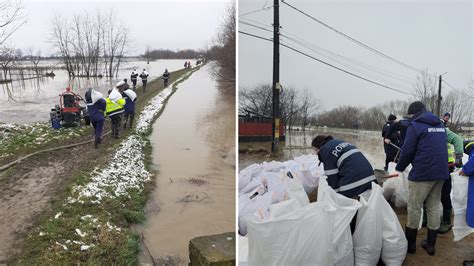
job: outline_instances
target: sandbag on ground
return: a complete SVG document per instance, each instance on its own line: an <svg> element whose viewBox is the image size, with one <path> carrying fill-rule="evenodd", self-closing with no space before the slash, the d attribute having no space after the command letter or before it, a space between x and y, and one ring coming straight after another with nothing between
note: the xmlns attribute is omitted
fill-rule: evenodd
<svg viewBox="0 0 474 266"><path fill-rule="evenodd" d="M301 208L274 219L268 219L262 220L256 217L248 221L248 232L249 250L248 265L334 265L334 249L333 242L334 236L332 228L335 219L336 209L324 203L310 203Z"/></svg>

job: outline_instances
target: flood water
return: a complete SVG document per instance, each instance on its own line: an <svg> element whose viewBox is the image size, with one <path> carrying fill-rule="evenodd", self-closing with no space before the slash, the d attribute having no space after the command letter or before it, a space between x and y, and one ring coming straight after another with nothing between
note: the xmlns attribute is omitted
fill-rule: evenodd
<svg viewBox="0 0 474 266"><path fill-rule="evenodd" d="M223 233L235 230L235 99L234 90L221 89L209 74L209 64L192 74L189 79L178 85L178 89L171 97L162 114L153 126L153 132L150 138L153 148L153 161L158 171L156 188L147 206L148 214L146 223L142 229L145 244L157 264L165 264L165 257L174 257L173 262L184 265L188 264L188 241L195 237ZM150 261L143 254L140 261Z"/></svg>
<svg viewBox="0 0 474 266"><path fill-rule="evenodd" d="M281 161L291 160L295 157L307 154L313 154L313 149L310 148L311 146L312 139L319 134L332 135L334 138L344 140L358 147L374 168L383 168L385 163L385 155L382 141L381 132L375 131L351 130L328 129L323 129L307 131L297 131L287 132L286 141L280 143L280 154L275 158L271 158L267 155L257 154L243 154L239 155L239 169L241 170L254 163L259 163L266 161L276 160ZM260 143L244 143L239 144L239 148L247 146L266 148L266 149L270 150L270 142Z"/></svg>
<svg viewBox="0 0 474 266"><path fill-rule="evenodd" d="M67 86L71 86L75 92L83 96L90 86L106 95L108 90L112 88L117 82L126 78L129 80L131 72L135 67L139 73L145 67L149 73L149 81L160 77L166 68L171 72L183 68L185 60L161 60L151 61L148 65L146 61L126 61L122 63L117 78L78 78L70 79L66 70L57 68L61 63L56 60L45 60L41 62L41 66L50 66L54 69L55 77L45 77L22 80L16 80L17 76L11 76L14 80L12 83L0 84L0 122L22 124L34 122L41 122L49 120L49 113L52 108L59 103L59 94L64 91ZM139 78L137 84L142 84ZM27 77L32 75L24 75Z"/></svg>

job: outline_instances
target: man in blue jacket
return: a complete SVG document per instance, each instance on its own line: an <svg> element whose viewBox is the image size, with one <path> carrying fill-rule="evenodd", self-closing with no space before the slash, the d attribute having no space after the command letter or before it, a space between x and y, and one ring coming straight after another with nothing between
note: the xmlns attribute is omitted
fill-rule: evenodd
<svg viewBox="0 0 474 266"><path fill-rule="evenodd" d="M333 139L333 136L317 135L312 142L312 146L318 155L319 159L324 165L325 174L327 177L328 184L337 192L349 198L355 198L362 193L371 188L371 183L376 180L372 166L362 153L353 145L341 140Z"/></svg>
<svg viewBox="0 0 474 266"><path fill-rule="evenodd" d="M85 98L89 115L94 128L95 142L95 148L98 148L98 146L101 142L104 123L105 119L104 114L106 107L106 102L101 93L90 88L89 88L85 95Z"/></svg>
<svg viewBox="0 0 474 266"><path fill-rule="evenodd" d="M448 167L447 138L446 132L443 123L432 113L427 111L423 103L419 101L411 103L408 109L408 115L414 115L409 126L408 126L400 158L396 166L396 171L403 172L411 162L412 168L408 177L409 183L409 192L407 208L407 222L405 231L408 242L408 253L415 253L416 249L416 243L417 231L421 216L421 211L423 207L423 202L426 202L427 222L428 232L427 239L421 242L421 246L426 250L429 255L434 256L437 233L440 225L440 212L439 207L442 187L444 182L449 176Z"/></svg>

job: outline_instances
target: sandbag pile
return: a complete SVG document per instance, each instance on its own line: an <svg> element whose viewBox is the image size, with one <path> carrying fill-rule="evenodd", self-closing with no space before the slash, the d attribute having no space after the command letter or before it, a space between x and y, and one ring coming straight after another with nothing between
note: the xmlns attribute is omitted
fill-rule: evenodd
<svg viewBox="0 0 474 266"><path fill-rule="evenodd" d="M330 188L323 173L322 166L318 167L317 156L305 156L286 162L274 162L251 165L239 173L239 234L239 261L241 265L376 265L380 257L388 265L401 265L406 257L407 242L402 228L395 213L383 196L383 190L376 183L359 201L342 196ZM318 187L318 202L309 203L306 192ZM356 228L353 236L350 229L350 224L358 210Z"/></svg>

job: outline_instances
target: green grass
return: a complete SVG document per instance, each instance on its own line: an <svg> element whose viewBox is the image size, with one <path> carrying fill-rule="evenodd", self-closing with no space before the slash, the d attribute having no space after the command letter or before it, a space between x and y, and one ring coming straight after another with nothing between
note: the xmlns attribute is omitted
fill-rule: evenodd
<svg viewBox="0 0 474 266"><path fill-rule="evenodd" d="M132 224L141 223L147 218L144 209L148 199L155 186L155 173L152 166L152 148L148 137L151 132L151 129L142 136L146 144L143 150L145 157L145 168L153 174L152 179L143 185L143 189L129 189L127 195L113 198L104 198L100 203L96 204L86 200L82 203L78 202L68 203L68 198L75 196L74 188L88 183L91 179L91 174L85 171L78 174L69 182L63 192L56 196L50 211L46 211L38 218L37 225L25 237L19 255L9 259L9 264L29 265L33 264L46 265L66 265L73 264L96 265L138 265L140 238L130 227ZM137 103L136 118L148 101L162 90L162 84L155 86L151 85L161 80L157 80L148 84L147 91L139 96L141 100ZM84 251L80 250L81 245L72 242L79 241L87 245L93 244L95 245ZM186 74L189 70L182 70L172 73L174 77ZM104 157L96 166L105 166L108 158ZM68 250L64 249L60 244L65 244L69 239ZM75 231L77 229L86 234L82 237ZM134 132L130 131L127 135L122 136L122 140ZM118 146L121 141L117 141L112 144ZM56 220L55 217L58 213L62 213ZM114 228L110 229L107 224L111 224ZM154 92L151 88L160 88ZM164 108L154 118L158 117ZM88 214L92 218L85 218ZM115 229L116 225L120 230Z"/></svg>

